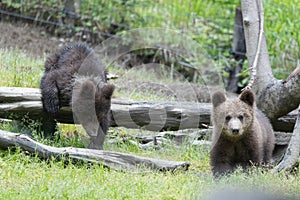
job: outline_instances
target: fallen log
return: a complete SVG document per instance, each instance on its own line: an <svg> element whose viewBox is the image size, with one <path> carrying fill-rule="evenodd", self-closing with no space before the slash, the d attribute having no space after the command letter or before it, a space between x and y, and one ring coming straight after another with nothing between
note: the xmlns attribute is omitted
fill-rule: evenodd
<svg viewBox="0 0 300 200"><path fill-rule="evenodd" d="M166 102L144 101L136 101L124 99L112 99L112 126L122 126L128 128L141 128L153 131L163 131L165 130L174 131L182 129L187 129L203 127L207 128L210 122L211 103L177 102ZM40 90L35 88L0 87L0 118L17 119L23 118L26 114L30 119L41 120L43 113ZM272 121L273 126L275 131L288 132L292 132L296 120L297 112L294 111L285 116ZM57 121L63 123L74 123L72 111L70 107L63 107L56 118Z"/></svg>
<svg viewBox="0 0 300 200"><path fill-rule="evenodd" d="M300 104L298 107L298 112L297 121L290 141L284 156L282 160L273 170L273 172L278 172L282 170L292 171L293 169L294 168L298 169L300 160Z"/></svg>
<svg viewBox="0 0 300 200"><path fill-rule="evenodd" d="M292 111L286 115L284 116L279 118L272 121L271 122L273 126L274 130L278 131L289 132L293 132L295 124L297 119L297 115L298 111L297 110L293 110L295 111Z"/></svg>
<svg viewBox="0 0 300 200"><path fill-rule="evenodd" d="M0 87L0 103L20 102L23 101L39 101L41 100L41 96L40 89L34 88L30 88L12 87Z"/></svg>
<svg viewBox="0 0 300 200"><path fill-rule="evenodd" d="M209 125L210 121L210 114L211 104L207 103L194 103L172 102L159 102L135 101L124 99L113 99L111 108L112 112L112 126L122 126L128 128L142 128L153 131L172 130L191 128L196 128ZM40 93L39 89L27 88L18 88L2 87L0 90L0 118L17 119L24 117L26 115L31 119L40 120L43 116L42 104L40 100ZM63 107L56 117L56 121L63 123L74 123L72 111L70 107Z"/></svg>
<svg viewBox="0 0 300 200"><path fill-rule="evenodd" d="M145 144L151 142L156 138L156 140L160 140L158 139L163 138L169 139L173 141L177 144L180 145L187 141L188 140L210 140L212 131L212 129L184 129L186 130L173 131L169 131L161 132L156 134L148 135L138 135L140 134L132 135L127 136L135 139L140 142L138 143ZM283 146L288 145L292 136L292 132L280 132L276 131L274 132L275 136L275 141L276 145L280 145Z"/></svg>
<svg viewBox="0 0 300 200"><path fill-rule="evenodd" d="M142 128L153 131L172 130L176 130L190 128L207 127L210 122L210 104L198 104L194 103L191 105L183 105L179 103L157 102L146 102L126 100L113 100L111 108L112 110L112 126L120 126L128 128ZM43 110L41 101L21 101L23 102L5 103L0 103L0 118L16 119L20 119L27 115L29 119L41 120L43 114ZM57 122L74 124L72 111L70 107L63 107L56 117Z"/></svg>
<svg viewBox="0 0 300 200"><path fill-rule="evenodd" d="M186 130L172 131L168 131L156 133L155 132L147 134L140 135L139 133L135 134L131 134L121 137L113 135L109 135L105 142L112 144L116 144L124 142L128 143L128 142L144 150L153 149L157 149L168 148L175 145L175 146L179 147L183 145L204 146L210 146L211 135L212 129L184 129ZM276 143L275 150L273 156L274 161L279 161L283 154L286 148L289 143L292 136L292 132L275 132L275 145Z"/></svg>
<svg viewBox="0 0 300 200"><path fill-rule="evenodd" d="M163 171L171 171L179 169L186 170L190 167L190 163L186 162L179 162L156 159L139 156L123 153L91 149L68 147L54 147L43 144L35 141L26 135L13 133L11 132L0 130L0 149L6 149L12 147L19 146L23 150L29 153L33 154L37 154L40 158L45 159L49 159L53 157L57 159L64 159L62 158L70 159L75 162L80 161L85 161L91 163L101 164L109 168L117 170L121 170L128 169L130 170L146 168L147 169Z"/></svg>

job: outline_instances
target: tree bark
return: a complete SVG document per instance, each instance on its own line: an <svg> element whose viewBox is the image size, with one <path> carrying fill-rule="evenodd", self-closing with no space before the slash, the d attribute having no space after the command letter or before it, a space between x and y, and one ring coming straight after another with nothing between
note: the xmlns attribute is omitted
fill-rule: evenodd
<svg viewBox="0 0 300 200"><path fill-rule="evenodd" d="M259 6L257 1L247 0L242 0L241 4L243 19L244 30L245 36L247 56L248 61L250 70L253 66L254 61L257 51L259 38L258 37L260 33L260 17ZM260 48L260 53L258 61L257 74L256 81L253 89L258 96L262 90L267 87L270 83L274 81L274 79L270 64L265 35L263 34L262 38L262 42Z"/></svg>
<svg viewBox="0 0 300 200"><path fill-rule="evenodd" d="M300 102L300 76L298 75L294 78L285 83L280 80L274 78L270 64L269 57L265 35L263 33L263 39L262 41L258 63L256 80L253 86L253 89L256 94L257 100L257 105L267 116L271 121L276 120L277 118L282 116L297 108ZM251 68L253 64L254 58L257 50L258 44L258 38L260 31L260 15L258 6L257 1L249 0L242 0L242 8L243 20L245 35L247 52L247 56L249 64L249 68Z"/></svg>
<svg viewBox="0 0 300 200"><path fill-rule="evenodd" d="M74 25L76 21L76 16L77 16L75 7L75 3L74 0L66 0L65 3L64 7L65 11L64 9L66 16L65 23L69 25Z"/></svg>
<svg viewBox="0 0 300 200"><path fill-rule="evenodd" d="M207 127L210 122L210 116L211 104L207 103L190 103L172 102L136 101L121 99L113 99L111 108L112 112L112 126L122 126L128 128L142 128L153 131L176 130L190 128ZM30 119L42 120L43 114L42 104L39 98L40 98L39 89L9 88L4 87L0 89L0 118L11 118L15 119L22 118L27 114ZM58 115L55 117L58 122L65 123L74 123L71 107L62 107ZM33 99L27 102L31 98ZM11 102L9 103L3 103L5 102Z"/></svg>
<svg viewBox="0 0 300 200"><path fill-rule="evenodd" d="M23 101L40 101L41 99L41 94L39 89L35 88L29 88L11 87L0 87L0 103L20 102Z"/></svg>
<svg viewBox="0 0 300 200"><path fill-rule="evenodd" d="M40 158L45 159L49 159L53 157L57 159L61 159L65 158L70 159L75 162L80 161L84 161L92 163L101 164L109 168L117 170L122 170L127 169L131 170L138 169L143 169L140 167L144 167L151 170L168 171L179 169L187 170L190 164L191 163L185 162L177 162L144 157L123 153L108 151L90 149L67 147L54 147L45 145L35 141L27 136L6 131L0 130L0 149L6 149L12 147L19 146L23 150L32 154L37 154Z"/></svg>
<svg viewBox="0 0 300 200"><path fill-rule="evenodd" d="M262 0L242 0L242 9L246 43L248 60L249 60L249 69L252 69L255 55L258 55L258 64L256 68L256 81L254 82L253 89L257 97L257 106L274 122L277 118L286 114L298 107L300 103L300 79L299 70L294 71L285 81L278 80L274 78L270 64L266 41L266 39L263 33L263 17L264 17L262 5ZM285 169L290 169L296 163L299 161L300 147L300 127L299 123L300 117L298 112L297 124L296 123L290 143L283 160L273 171L276 172ZM260 46L258 37L262 32L262 38Z"/></svg>

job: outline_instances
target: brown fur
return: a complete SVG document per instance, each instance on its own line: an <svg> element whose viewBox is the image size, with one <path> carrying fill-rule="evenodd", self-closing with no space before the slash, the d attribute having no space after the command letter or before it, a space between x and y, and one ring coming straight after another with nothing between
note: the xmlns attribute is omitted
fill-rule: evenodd
<svg viewBox="0 0 300 200"><path fill-rule="evenodd" d="M40 88L41 86L42 99L44 110L52 116L56 116L62 106L72 105L75 112L75 117L81 116L80 121L85 129L92 139L89 147L92 148L102 149L103 142L109 126L111 99L112 94L114 90L114 86L107 83L106 71L104 67L97 58L93 50L83 43L76 43L76 44L68 46L56 53L48 57L45 64L45 73L42 78Z"/></svg>
<svg viewBox="0 0 300 200"><path fill-rule="evenodd" d="M222 175L234 171L239 165L244 169L254 164L258 165L269 162L271 158L274 147L274 134L271 125L269 121L260 110L256 108L254 100L254 95L250 90L246 90L237 98L227 99L223 92L217 92L213 94L212 99L213 106L212 117L213 130L212 141L212 148L210 154L210 162L214 176Z"/></svg>

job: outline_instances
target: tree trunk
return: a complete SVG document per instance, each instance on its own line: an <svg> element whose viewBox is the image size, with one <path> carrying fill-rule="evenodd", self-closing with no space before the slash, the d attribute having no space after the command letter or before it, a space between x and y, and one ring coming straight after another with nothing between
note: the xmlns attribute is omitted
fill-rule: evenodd
<svg viewBox="0 0 300 200"><path fill-rule="evenodd" d="M256 67L256 75L254 74L256 79L253 86L253 89L256 94L257 98L256 102L258 107L274 122L279 117L285 115L298 107L300 103L300 79L299 70L293 73L289 76L290 78L284 81L278 80L274 78L270 64L266 41L266 39L263 33L263 25L264 15L263 11L262 0L252 1L254 0L242 0L242 6L243 22L244 26L248 60L249 62L249 69L253 71L253 67ZM290 169L299 159L300 146L299 127L299 115L298 117L297 123L294 129L293 135L283 161L273 170L275 171L279 171L283 169ZM255 66L254 61L255 56L259 56L257 66ZM258 36L263 36L259 38Z"/></svg>
<svg viewBox="0 0 300 200"><path fill-rule="evenodd" d="M262 41L258 63L256 80L253 86L253 89L256 94L257 98L257 105L267 116L271 121L276 120L277 118L287 114L288 113L297 108L300 102L300 76L298 75L294 78L284 83L280 80L274 78L270 64L266 40L265 36L263 34L263 39ZM252 68L258 45L258 38L260 31L260 18L259 7L257 1L249 0L242 0L242 10L246 44L249 68Z"/></svg>
<svg viewBox="0 0 300 200"><path fill-rule="evenodd" d="M65 11L64 9L66 16L65 23L69 25L73 25L74 26L76 19L76 15L75 4L74 0L66 0L65 3L64 7Z"/></svg>
<svg viewBox="0 0 300 200"><path fill-rule="evenodd" d="M92 163L101 164L106 167L118 170L130 169L128 170L140 169L144 167L148 169L164 171L170 171L174 170L179 169L187 170L190 164L187 162L177 162L144 157L123 153L108 151L90 149L67 147L54 147L45 145L35 141L27 136L23 135L0 130L0 149L6 149L12 147L19 146L23 150L32 154L37 154L40 158L45 159L49 159L53 157L57 159L61 159L68 158L75 162L80 161L84 161Z"/></svg>
<svg viewBox="0 0 300 200"><path fill-rule="evenodd" d="M239 79L238 75L241 71L244 61L246 57L246 48L244 32L243 25L243 21L241 9L238 7L237 9L236 7L235 20L234 29L233 44L232 51L231 53L235 60L238 64L230 69L230 71L228 79L228 84L226 88L227 92L237 93L238 91L238 85Z"/></svg>

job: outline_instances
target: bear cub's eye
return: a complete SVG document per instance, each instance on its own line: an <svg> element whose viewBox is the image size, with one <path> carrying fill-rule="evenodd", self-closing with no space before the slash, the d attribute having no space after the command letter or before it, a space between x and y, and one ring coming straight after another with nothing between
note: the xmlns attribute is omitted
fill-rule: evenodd
<svg viewBox="0 0 300 200"><path fill-rule="evenodd" d="M238 118L241 122L243 119L243 115L239 115Z"/></svg>
<svg viewBox="0 0 300 200"><path fill-rule="evenodd" d="M230 114L229 116L228 114L225 118L226 121L229 121L231 118Z"/></svg>

